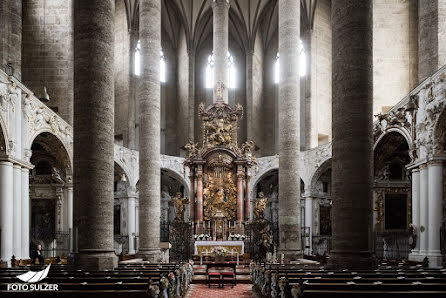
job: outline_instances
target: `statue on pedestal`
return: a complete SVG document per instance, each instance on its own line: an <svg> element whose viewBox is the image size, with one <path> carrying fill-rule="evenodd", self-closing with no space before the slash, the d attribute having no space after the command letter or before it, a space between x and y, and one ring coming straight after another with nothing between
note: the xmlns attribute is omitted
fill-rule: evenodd
<svg viewBox="0 0 446 298"><path fill-rule="evenodd" d="M259 196L256 201L254 212L255 215L257 220L264 220L265 218L265 211L268 199L265 197L263 192L259 192Z"/></svg>
<svg viewBox="0 0 446 298"><path fill-rule="evenodd" d="M185 205L189 203L189 199L187 198L182 198L180 192L177 192L175 197L172 200L174 204L176 211L175 221L178 222L184 222L184 219Z"/></svg>

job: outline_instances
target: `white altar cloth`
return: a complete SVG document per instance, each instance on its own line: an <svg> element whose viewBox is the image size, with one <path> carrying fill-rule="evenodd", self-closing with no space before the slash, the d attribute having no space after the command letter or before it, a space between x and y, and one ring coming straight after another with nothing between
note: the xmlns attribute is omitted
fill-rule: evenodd
<svg viewBox="0 0 446 298"><path fill-rule="evenodd" d="M233 250L239 253L239 255L243 255L244 253L244 242L242 241L195 241L194 246L194 254L197 255L202 254L202 252L206 250L210 253L213 247L221 246L224 247L230 252Z"/></svg>

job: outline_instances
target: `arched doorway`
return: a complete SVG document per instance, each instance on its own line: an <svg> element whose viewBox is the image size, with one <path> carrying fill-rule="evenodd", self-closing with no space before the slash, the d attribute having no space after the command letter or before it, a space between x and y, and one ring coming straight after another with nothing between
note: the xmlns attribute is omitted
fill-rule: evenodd
<svg viewBox="0 0 446 298"><path fill-rule="evenodd" d="M72 180L71 163L67 151L60 140L55 136L47 132L38 135L34 140L31 147L32 153L30 161L35 167L30 171L29 180L30 207L31 211L30 222L30 243L31 247L42 244L45 257L63 256L67 256L70 251L70 229L72 229Z"/></svg>
<svg viewBox="0 0 446 298"><path fill-rule="evenodd" d="M310 197L306 198L306 219L311 215L311 222L306 224L311 224L312 239L311 254L314 255L328 255L331 249L332 229L332 207L331 184L331 158L322 164L316 171L311 181ZM312 212L308 212L307 208L310 208Z"/></svg>
<svg viewBox="0 0 446 298"><path fill-rule="evenodd" d="M408 243L408 229L411 222L411 181L405 166L410 163L409 146L405 137L400 133L393 131L383 136L375 146L374 153L373 223L373 228L375 235L375 248L376 256L381 259L397 259L395 260L407 259L410 252L410 247Z"/></svg>

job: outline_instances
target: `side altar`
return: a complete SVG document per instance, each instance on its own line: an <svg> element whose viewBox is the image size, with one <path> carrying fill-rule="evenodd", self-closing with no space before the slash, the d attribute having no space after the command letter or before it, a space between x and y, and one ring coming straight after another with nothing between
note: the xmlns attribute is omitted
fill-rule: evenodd
<svg viewBox="0 0 446 298"><path fill-rule="evenodd" d="M194 226L193 234L201 236L202 240L224 241L241 239L234 238L244 234L244 223L250 221L249 181L248 169L257 163L252 154L254 143L250 140L239 145L237 139L238 121L243 117L243 108L238 103L234 108L223 102L221 92L224 84L217 84L216 91L217 99L214 104L206 108L202 102L199 106L199 114L201 122L201 140L197 143L190 142L184 146L188 151L188 156L185 161L185 166L189 167L191 187L189 202L190 206L190 219Z"/></svg>

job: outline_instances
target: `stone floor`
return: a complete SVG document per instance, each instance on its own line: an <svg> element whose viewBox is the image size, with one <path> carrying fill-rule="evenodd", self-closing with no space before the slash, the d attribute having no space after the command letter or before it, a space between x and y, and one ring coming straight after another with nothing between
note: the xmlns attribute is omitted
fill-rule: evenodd
<svg viewBox="0 0 446 298"><path fill-rule="evenodd" d="M230 286L226 286L223 288L214 287L208 288L208 286L204 284L192 284L189 289L187 293L186 298L220 298L237 297L255 298L257 297L252 289L252 284L239 284L232 288Z"/></svg>

